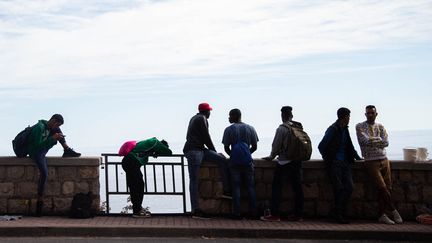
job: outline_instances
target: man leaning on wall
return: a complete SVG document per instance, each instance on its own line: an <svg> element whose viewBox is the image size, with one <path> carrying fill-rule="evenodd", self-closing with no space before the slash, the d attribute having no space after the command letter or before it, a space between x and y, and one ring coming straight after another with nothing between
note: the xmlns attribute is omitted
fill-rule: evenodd
<svg viewBox="0 0 432 243"><path fill-rule="evenodd" d="M354 186L352 175L352 165L355 159L357 160L361 160L357 152L354 148L348 128L348 126L350 119L350 109L343 107L337 110L337 120L326 130L325 134L318 147L321 154L326 165L328 174L332 185L334 197L334 207L331 216L334 221L341 224L348 224L349 222L346 216L346 211Z"/></svg>
<svg viewBox="0 0 432 243"><path fill-rule="evenodd" d="M365 115L367 120L356 125L356 132L361 151L365 161L364 165L367 172L378 190L378 196L379 212L380 216L378 220L379 222L387 224L404 223L400 215L396 209L392 201L391 196L392 183L391 178L391 166L386 154L386 148L389 144L387 131L382 124L375 122L376 118L378 114L375 106L371 105L366 106L366 111ZM387 214L389 212L392 217L393 215L393 220L389 218Z"/></svg>

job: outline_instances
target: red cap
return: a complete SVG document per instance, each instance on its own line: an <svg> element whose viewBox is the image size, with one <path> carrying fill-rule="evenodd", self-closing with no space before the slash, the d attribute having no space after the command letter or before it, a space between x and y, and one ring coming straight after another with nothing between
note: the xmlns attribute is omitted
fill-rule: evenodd
<svg viewBox="0 0 432 243"><path fill-rule="evenodd" d="M204 111L208 111L212 110L212 106L211 108L210 105L207 103L202 103L200 104L199 104L198 108L199 112Z"/></svg>

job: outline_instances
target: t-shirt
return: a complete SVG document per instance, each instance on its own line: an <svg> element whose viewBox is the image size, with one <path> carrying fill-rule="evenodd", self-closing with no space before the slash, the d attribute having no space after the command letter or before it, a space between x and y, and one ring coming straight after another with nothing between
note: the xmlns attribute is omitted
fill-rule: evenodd
<svg viewBox="0 0 432 243"><path fill-rule="evenodd" d="M250 146L250 145L255 144L259 141L257 134L254 128L251 126L245 123L241 122L237 123L234 123L226 128L223 136L222 143L226 146L233 145L238 142L238 140L244 142Z"/></svg>

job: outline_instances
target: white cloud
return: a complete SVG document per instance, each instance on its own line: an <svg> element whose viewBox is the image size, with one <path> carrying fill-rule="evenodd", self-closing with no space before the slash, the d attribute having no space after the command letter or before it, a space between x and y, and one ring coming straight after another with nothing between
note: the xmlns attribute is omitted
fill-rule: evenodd
<svg viewBox="0 0 432 243"><path fill-rule="evenodd" d="M148 1L5 1L0 3L0 72L2 76L0 87L14 87L27 86L46 89L67 79L68 85L58 88L60 93L71 92L80 92L93 85L88 83L97 80L149 80L153 77L168 76L172 77L215 76L249 71L247 67L262 64L271 64L309 55L363 50L428 42L432 40L432 3L428 1L279 1L259 0L237 1L220 0L216 1L204 0ZM260 70L249 70L256 73Z"/></svg>

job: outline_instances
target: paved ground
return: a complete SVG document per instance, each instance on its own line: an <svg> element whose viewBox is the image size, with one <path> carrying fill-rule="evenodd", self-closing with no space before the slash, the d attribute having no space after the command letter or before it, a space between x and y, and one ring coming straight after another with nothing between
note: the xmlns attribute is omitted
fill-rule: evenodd
<svg viewBox="0 0 432 243"><path fill-rule="evenodd" d="M137 237L190 237L203 239L222 238L257 238L290 239L328 239L351 240L396 240L400 241L411 240L419 240L432 242L432 226L423 225L413 222L408 222L401 225L385 225L370 221L355 221L347 225L340 225L318 220L306 220L302 222L266 222L254 220L244 220L236 221L228 219L218 218L207 220L192 219L185 216L155 216L145 219L136 219L129 216L101 216L90 219L72 219L61 217L28 217L15 221L0 221L0 236L5 237L128 237L132 238Z"/></svg>
<svg viewBox="0 0 432 243"><path fill-rule="evenodd" d="M15 237L13 238L2 238L0 242L5 243L78 243L139 243L137 242L158 243L260 243L264 242L285 243L344 243L348 242L351 243L379 243L384 241L364 241L356 240L350 241L342 240L322 240L288 239L261 239L239 238L148 238L144 237L136 238L121 238L113 237L109 238L79 237L71 237L67 238L63 237L24 238L22 237L19 238ZM396 241L400 243L404 241ZM397 242L393 241L391 242L395 243Z"/></svg>

